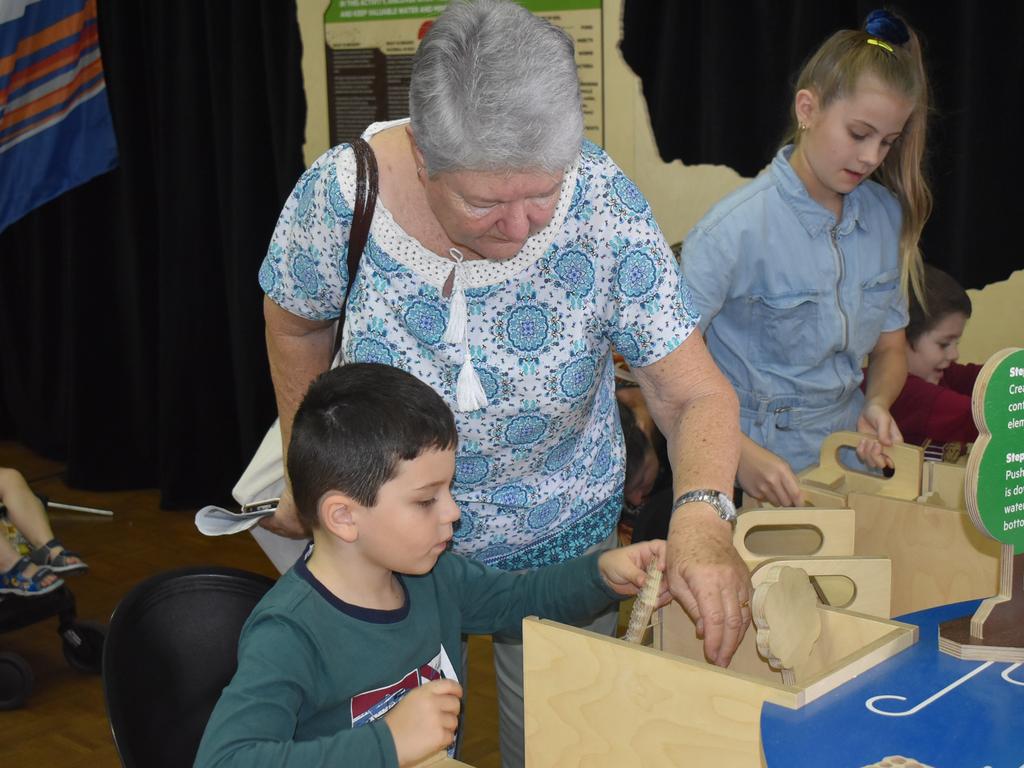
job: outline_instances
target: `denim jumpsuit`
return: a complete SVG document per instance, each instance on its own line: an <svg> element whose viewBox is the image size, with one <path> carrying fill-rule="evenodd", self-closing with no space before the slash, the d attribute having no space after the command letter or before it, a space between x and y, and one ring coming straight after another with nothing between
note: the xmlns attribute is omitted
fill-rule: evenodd
<svg viewBox="0 0 1024 768"><path fill-rule="evenodd" d="M682 253L682 269L702 316L701 325L710 352L739 395L741 430L756 442L785 459L796 472L818 462L821 441L834 430L854 429L865 398L860 390L862 360L875 346L881 333L902 329L908 322L906 300L900 289L899 241L901 213L897 199L882 186L868 179L844 197L841 221L812 198L789 163L792 145L782 148L766 171L716 204L688 234Z"/></svg>

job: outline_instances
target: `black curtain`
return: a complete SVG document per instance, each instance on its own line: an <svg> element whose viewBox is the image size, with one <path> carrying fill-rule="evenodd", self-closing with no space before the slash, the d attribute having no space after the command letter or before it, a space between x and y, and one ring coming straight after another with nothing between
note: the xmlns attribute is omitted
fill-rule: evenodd
<svg viewBox="0 0 1024 768"><path fill-rule="evenodd" d="M659 151L665 161L680 159L686 164L726 164L749 178L766 165L780 144L791 109L793 82L803 62L834 30L859 27L867 14L882 3L850 0L624 0L622 53L642 81ZM921 239L925 260L947 270L968 288L1003 280L1024 263L1008 198L1024 173L1020 137L1024 108L1024 48L1019 41L1024 22L1024 4L1010 0L969 1L904 0L891 8L904 16L921 36L933 94L928 164L935 200L934 212Z"/></svg>
<svg viewBox="0 0 1024 768"><path fill-rule="evenodd" d="M29 214L0 235L0 433L67 464L67 482L80 488L107 489L159 486L164 507L187 507L224 500L275 414L264 344L258 269L282 204L301 171L305 108L300 64L301 46L294 1L140 3L135 0L99 0L100 41L119 153L119 167Z"/></svg>

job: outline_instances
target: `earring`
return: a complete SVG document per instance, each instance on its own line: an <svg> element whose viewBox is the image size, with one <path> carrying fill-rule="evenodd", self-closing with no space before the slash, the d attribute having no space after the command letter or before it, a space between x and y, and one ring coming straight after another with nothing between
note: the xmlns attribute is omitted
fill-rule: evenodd
<svg viewBox="0 0 1024 768"><path fill-rule="evenodd" d="M416 174L419 178L424 170L424 166L417 165L416 170Z"/></svg>
<svg viewBox="0 0 1024 768"><path fill-rule="evenodd" d="M802 132L807 130L807 126L806 124L801 122L798 126L800 131Z"/></svg>

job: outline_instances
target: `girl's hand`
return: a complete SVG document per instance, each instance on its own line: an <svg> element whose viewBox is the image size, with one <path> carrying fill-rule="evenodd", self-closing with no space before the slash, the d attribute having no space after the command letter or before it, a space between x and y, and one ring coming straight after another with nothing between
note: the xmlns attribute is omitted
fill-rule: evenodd
<svg viewBox="0 0 1024 768"><path fill-rule="evenodd" d="M858 418L857 431L867 435L858 445L856 450L859 459L869 466L880 469L886 467L893 468L894 464L889 456L885 454L884 448L903 441L902 434L888 409L876 403L867 403Z"/></svg>
<svg viewBox="0 0 1024 768"><path fill-rule="evenodd" d="M741 455L737 472L737 479L744 493L759 500L765 500L777 507L798 507L803 505L803 497L799 482L788 463L779 456L744 437L741 446Z"/></svg>

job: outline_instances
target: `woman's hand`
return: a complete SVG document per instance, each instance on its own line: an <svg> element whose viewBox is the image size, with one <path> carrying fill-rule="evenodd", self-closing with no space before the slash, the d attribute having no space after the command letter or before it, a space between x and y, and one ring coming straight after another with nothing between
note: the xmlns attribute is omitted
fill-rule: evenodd
<svg viewBox="0 0 1024 768"><path fill-rule="evenodd" d="M786 461L772 452L757 444L744 434L741 438L741 452L737 475L737 480L744 493L759 500L765 500L777 507L800 507L804 502L798 479Z"/></svg>
<svg viewBox="0 0 1024 768"><path fill-rule="evenodd" d="M740 450L738 401L734 390L710 357L699 334L692 332L680 346L657 362L633 370L655 422L666 438L677 495L696 488L733 489ZM692 502L674 512L668 536L666 575L671 593L693 619L703 635L706 658L722 666L728 665L750 621L750 579L747 567L732 545L732 529L708 503Z"/></svg>
<svg viewBox="0 0 1024 768"><path fill-rule="evenodd" d="M728 666L751 621L750 603L753 593L748 568L733 547L731 526L720 518L709 505L696 502L685 505L675 512L670 524L666 572L671 593L695 623L698 635L704 637L704 653L711 662L723 667Z"/></svg>
<svg viewBox="0 0 1024 768"><path fill-rule="evenodd" d="M298 518L297 512L290 487L286 486L283 491L276 510L274 514L260 519L259 525L276 534L286 538L295 539L309 538L309 532L305 530Z"/></svg>

